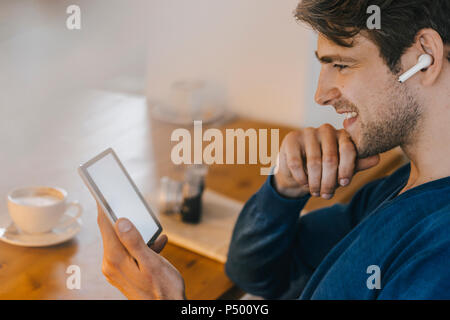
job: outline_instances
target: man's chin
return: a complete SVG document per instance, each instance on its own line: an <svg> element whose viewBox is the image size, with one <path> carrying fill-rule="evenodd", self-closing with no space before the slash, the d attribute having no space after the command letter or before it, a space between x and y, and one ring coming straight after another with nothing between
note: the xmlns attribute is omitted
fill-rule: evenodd
<svg viewBox="0 0 450 320"><path fill-rule="evenodd" d="M367 135L362 134L359 126L354 126L352 129L347 131L351 138L355 146L357 154L357 158L365 158L373 156L383 152L388 151L383 149L382 146L379 142L374 144L375 140L374 138Z"/></svg>
<svg viewBox="0 0 450 320"><path fill-rule="evenodd" d="M390 145L378 143L378 144L371 143L357 142L359 143L355 143L355 145L357 152L357 157L361 159L366 158L380 154L391 150L398 146L399 145Z"/></svg>
<svg viewBox="0 0 450 320"><path fill-rule="evenodd" d="M364 139L364 137L359 137L361 136L354 137L354 133L352 136L352 134L350 135L354 143L356 150L357 154L357 158L365 158L378 154L376 148L373 147L376 147L369 142L372 142L367 140L369 139Z"/></svg>
<svg viewBox="0 0 450 320"><path fill-rule="evenodd" d="M358 154L365 151L364 145L363 144L360 140L359 130L357 133L356 130L348 131L346 130L350 137L355 147Z"/></svg>

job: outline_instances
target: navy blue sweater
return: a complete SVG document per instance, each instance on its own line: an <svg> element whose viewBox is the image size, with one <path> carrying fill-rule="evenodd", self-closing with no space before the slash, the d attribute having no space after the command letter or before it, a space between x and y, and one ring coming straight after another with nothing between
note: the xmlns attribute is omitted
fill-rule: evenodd
<svg viewBox="0 0 450 320"><path fill-rule="evenodd" d="M410 173L410 163L389 176L369 183L359 190L348 204L338 204L311 212L299 217L299 213L309 199L310 195L297 199L285 199L273 189L271 175L256 194L245 204L234 229L225 268L227 275L240 287L249 293L273 299L450 299L450 176L426 183L397 195L406 184Z"/></svg>

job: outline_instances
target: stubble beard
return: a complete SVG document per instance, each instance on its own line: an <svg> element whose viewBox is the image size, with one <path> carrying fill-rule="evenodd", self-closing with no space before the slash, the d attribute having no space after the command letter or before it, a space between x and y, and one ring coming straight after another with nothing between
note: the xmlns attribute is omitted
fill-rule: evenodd
<svg viewBox="0 0 450 320"><path fill-rule="evenodd" d="M365 122L361 121L360 128L361 136L359 141L355 144L359 158L364 158L388 151L398 146L402 146L413 142L416 135L419 131L422 117L422 107L415 97L408 91L407 87L397 81L395 81L389 85L383 100L384 108L379 110L387 110L377 114L377 119Z"/></svg>

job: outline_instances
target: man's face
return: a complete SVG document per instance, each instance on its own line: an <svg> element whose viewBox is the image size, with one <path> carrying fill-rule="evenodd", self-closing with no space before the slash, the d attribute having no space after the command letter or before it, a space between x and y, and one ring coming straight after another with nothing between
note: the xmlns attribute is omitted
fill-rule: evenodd
<svg viewBox="0 0 450 320"><path fill-rule="evenodd" d="M387 151L397 146L410 142L417 129L422 113L422 109L413 93L409 92L406 86L397 81L398 75L393 74L379 54L379 50L374 43L362 36L356 36L354 46L350 48L340 46L319 34L318 46L316 54L322 66L315 98L318 103L324 105L332 105L338 113L349 112L356 112L356 117L344 120L344 126L354 142L360 159L366 157Z"/></svg>

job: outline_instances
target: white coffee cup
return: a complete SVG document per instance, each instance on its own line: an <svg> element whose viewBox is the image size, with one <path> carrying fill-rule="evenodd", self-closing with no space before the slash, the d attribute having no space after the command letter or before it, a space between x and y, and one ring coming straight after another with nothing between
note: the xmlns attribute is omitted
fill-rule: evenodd
<svg viewBox="0 0 450 320"><path fill-rule="evenodd" d="M63 215L69 207L78 207L77 213L63 224L68 225L81 215L82 209L78 202L67 202L67 192L60 188L52 187L38 186L36 187L25 187L16 189L10 192L7 197L9 214L16 226L21 230L28 233L43 233L48 232L60 223Z"/></svg>

